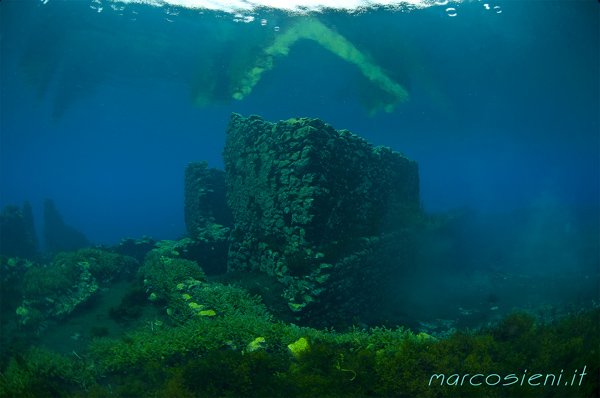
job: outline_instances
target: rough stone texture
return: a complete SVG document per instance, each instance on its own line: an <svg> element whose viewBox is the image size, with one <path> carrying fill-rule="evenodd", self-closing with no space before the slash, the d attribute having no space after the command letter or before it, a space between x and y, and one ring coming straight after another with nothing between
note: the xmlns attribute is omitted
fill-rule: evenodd
<svg viewBox="0 0 600 398"><path fill-rule="evenodd" d="M225 171L214 168L208 168L208 163L205 161L201 162L190 162L186 168L184 185L185 193L185 217L186 227L191 238L197 239L211 223L215 223L228 227L233 227L233 217L226 203L226 196Z"/></svg>
<svg viewBox="0 0 600 398"><path fill-rule="evenodd" d="M186 168L184 185L185 193L185 200L184 204L186 227L191 239L186 245L185 252L181 254L186 258L197 262L209 276L226 272L227 256L229 244L229 234L233 226L233 217L226 201L226 194L225 171L214 168L208 168L208 162L190 162Z"/></svg>
<svg viewBox="0 0 600 398"><path fill-rule="evenodd" d="M144 235L141 239L125 238L122 239L119 245L114 246L112 250L116 253L126 256L130 256L134 258L143 264L145 258L148 252L155 247L156 241L150 237Z"/></svg>
<svg viewBox="0 0 600 398"><path fill-rule="evenodd" d="M226 147L223 154L228 188L227 199L235 219L235 228L231 235L228 270L249 270L263 272L277 277L284 286L283 295L297 318L313 323L330 316L348 317L356 313L359 306L374 305L387 274L407 266L410 259L412 235L410 228L420 214L418 164L385 147L374 147L366 141L344 130L337 131L319 119L300 118L270 124L258 116L246 118L234 113L227 129Z"/></svg>

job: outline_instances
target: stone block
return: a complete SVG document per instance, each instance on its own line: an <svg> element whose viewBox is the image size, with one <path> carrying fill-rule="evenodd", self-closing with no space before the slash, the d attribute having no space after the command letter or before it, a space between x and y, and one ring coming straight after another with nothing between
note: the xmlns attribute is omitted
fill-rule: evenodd
<svg viewBox="0 0 600 398"><path fill-rule="evenodd" d="M234 113L228 125L224 158L227 186L227 201L235 219L235 227L230 238L228 269L261 272L277 277L284 286L284 296L289 308L298 319L314 323L331 316L350 317L361 306L375 304L388 274L408 265L412 250L412 226L420 215L418 164L386 147L376 147L346 130L338 130L318 119L302 118L270 123L257 116L246 118Z"/></svg>
<svg viewBox="0 0 600 398"><path fill-rule="evenodd" d="M191 239L181 243L183 247L181 257L195 261L203 268L207 275L216 275L226 271L227 253L229 245L228 239L230 231L233 226L233 216L226 202L225 171L214 168L208 168L208 162L190 162L185 171L184 192L185 196L184 205L186 227Z"/></svg>

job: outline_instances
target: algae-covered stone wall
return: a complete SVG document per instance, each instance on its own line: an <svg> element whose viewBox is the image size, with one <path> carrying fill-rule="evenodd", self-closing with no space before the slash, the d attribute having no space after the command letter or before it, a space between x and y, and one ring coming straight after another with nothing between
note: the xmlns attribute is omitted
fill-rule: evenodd
<svg viewBox="0 0 600 398"><path fill-rule="evenodd" d="M182 251L182 257L199 263L208 276L225 272L230 230L233 226L233 216L226 202L226 194L225 171L208 167L208 162L190 162L185 170L185 179L184 183L185 195L184 207L186 227L191 238L180 242L178 249Z"/></svg>
<svg viewBox="0 0 600 398"><path fill-rule="evenodd" d="M276 277L285 286L284 296L296 317L313 320L338 313L343 316L351 315L359 306L375 303L387 273L407 265L411 254L411 224L419 214L419 183L417 163L386 147L376 147L345 130L338 131L318 119L303 118L271 123L257 116L246 118L234 113L227 129L226 147L223 154L228 188L227 200L235 218L235 228L231 235L228 269L260 271Z"/></svg>
<svg viewBox="0 0 600 398"><path fill-rule="evenodd" d="M185 179L184 183L185 195L185 201L184 206L186 227L191 238L196 239L205 232L205 229L214 223L230 228L233 224L233 219L230 211L225 202L226 193L225 176L225 171L214 168L209 168L207 161L201 162L190 162L185 170Z"/></svg>

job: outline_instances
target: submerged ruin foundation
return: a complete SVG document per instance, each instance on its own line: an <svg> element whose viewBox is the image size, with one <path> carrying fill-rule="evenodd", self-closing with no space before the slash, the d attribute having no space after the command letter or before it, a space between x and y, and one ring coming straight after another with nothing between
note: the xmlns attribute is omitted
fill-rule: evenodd
<svg viewBox="0 0 600 398"><path fill-rule="evenodd" d="M283 298L297 320L315 323L333 317L347 318L376 304L390 275L397 275L410 266L413 252L413 227L420 216L418 163L386 147L374 147L365 140L345 130L336 130L319 119L301 118L273 123L267 122L258 116L243 117L234 113L228 125L226 146L223 154L226 171L227 202L233 213L235 227L231 234L228 261L228 271L243 270L264 273L276 277L283 286Z"/></svg>

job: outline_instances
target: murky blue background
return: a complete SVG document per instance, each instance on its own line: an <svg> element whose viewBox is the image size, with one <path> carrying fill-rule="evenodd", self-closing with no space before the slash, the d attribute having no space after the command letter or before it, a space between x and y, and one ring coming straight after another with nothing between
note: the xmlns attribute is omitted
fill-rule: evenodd
<svg viewBox="0 0 600 398"><path fill-rule="evenodd" d="M220 59L245 61L227 44L253 32L283 30L295 20L274 10L258 10L252 23L236 22L231 14L105 2L100 13L97 1L2 1L1 6L1 63L0 205L32 203L40 237L44 198L52 198L67 223L84 232L94 243L115 244L123 238L149 235L157 239L175 239L185 232L183 209L183 171L189 161L207 160L211 166L222 168L221 154L230 113L259 114L266 120L273 121L299 116L318 117L338 129L347 129L377 145L388 146L419 162L422 198L426 211L441 212L464 206L486 211L505 211L531 205L569 205L592 204L597 208L599 200L599 6L595 1L500 1L484 6L485 2L452 4L407 12L371 11L357 15L335 12L321 14L316 17L384 65L405 77L412 98L389 113L370 115L360 104L358 68L310 41L298 42L242 101L221 99L204 108L191 106L191 88L199 65L218 52ZM446 10L451 5L457 12L452 18ZM220 75L230 73L221 66Z"/></svg>

